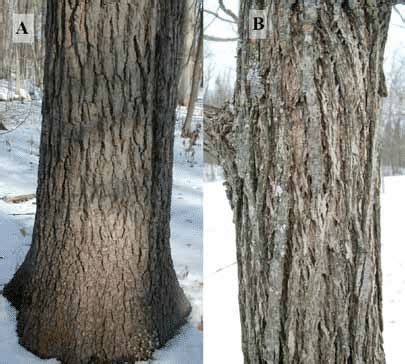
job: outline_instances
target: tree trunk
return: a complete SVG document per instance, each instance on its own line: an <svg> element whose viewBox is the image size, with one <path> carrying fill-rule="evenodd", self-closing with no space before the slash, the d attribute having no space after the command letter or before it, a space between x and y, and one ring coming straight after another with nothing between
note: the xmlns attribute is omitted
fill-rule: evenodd
<svg viewBox="0 0 405 364"><path fill-rule="evenodd" d="M200 0L185 0L185 12L181 26L181 35L180 50L179 54L180 60L179 64L180 68L177 100L179 105L187 106L190 102L192 90L193 76L195 64L198 60L196 57L199 32L196 34L195 29L197 25L196 12L197 14L197 7Z"/></svg>
<svg viewBox="0 0 405 364"><path fill-rule="evenodd" d="M38 0L34 5L33 9L34 17L35 41L32 47L32 73L28 76L34 83L37 86L41 89L43 88L42 82L43 82L43 70L45 54L45 33L46 11L46 0Z"/></svg>
<svg viewBox="0 0 405 364"><path fill-rule="evenodd" d="M8 0L0 0L0 79L6 79L8 76L7 53L9 52L8 48L9 30L8 32L9 26L9 7Z"/></svg>
<svg viewBox="0 0 405 364"><path fill-rule="evenodd" d="M18 333L22 345L41 357L56 357L64 363L121 363L149 358L153 350L171 338L190 312L190 306L177 280L170 253L170 214L176 90L176 78L179 23L183 10L183 0L169 2L130 1L120 4L108 1L94 2L76 2L74 6L65 1L47 1L45 87L37 198L37 208L32 245L24 262L4 290L5 294L18 309Z"/></svg>
<svg viewBox="0 0 405 364"><path fill-rule="evenodd" d="M192 127L192 121L198 96L199 91L201 87L201 83L203 72L203 41L202 14L199 17L199 35L196 40L197 44L197 51L194 63L192 78L192 83L190 96L188 101L187 110L186 116L182 126L182 137L192 137L193 132Z"/></svg>
<svg viewBox="0 0 405 364"><path fill-rule="evenodd" d="M278 363L358 363L384 363L380 250L380 231L378 123L380 97L386 93L382 70L383 54L391 11L390 2L310 1L264 1L259 3L268 11L270 30L266 40L248 40L248 9L259 7L257 2L242 1L240 11L240 46L238 50L237 80L234 105L226 108L208 123L208 137L214 139L225 169L236 229L239 276L239 294L244 358L247 364Z"/></svg>

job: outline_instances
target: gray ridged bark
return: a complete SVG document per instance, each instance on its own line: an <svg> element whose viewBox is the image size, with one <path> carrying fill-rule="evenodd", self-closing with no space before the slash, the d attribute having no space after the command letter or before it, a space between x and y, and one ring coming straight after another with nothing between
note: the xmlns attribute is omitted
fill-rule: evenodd
<svg viewBox="0 0 405 364"><path fill-rule="evenodd" d="M32 245L24 262L4 290L5 294L18 309L18 332L21 344L41 357L57 357L64 363L122 363L149 358L153 350L173 336L190 311L190 306L177 280L170 253L170 214L177 69L179 24L183 10L183 1L130 1L118 2L106 1L47 1L45 88L37 197L37 208Z"/></svg>
<svg viewBox="0 0 405 364"><path fill-rule="evenodd" d="M381 286L378 121L380 98L385 92L382 63L391 9L390 1L361 2L353 1L241 1L240 13L237 79L234 105L228 106L207 122L206 133L209 143L214 143L224 166L236 227L239 276L239 289L243 350L246 364L301 363L305 364L344 363L385 363L382 333L382 290ZM250 8L267 8L271 28L267 39L259 41L248 40L248 13Z"/></svg>

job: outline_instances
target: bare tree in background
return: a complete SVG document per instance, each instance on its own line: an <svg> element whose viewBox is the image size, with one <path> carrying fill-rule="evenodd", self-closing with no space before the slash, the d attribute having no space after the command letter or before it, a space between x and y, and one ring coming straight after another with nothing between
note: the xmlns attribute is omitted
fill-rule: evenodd
<svg viewBox="0 0 405 364"><path fill-rule="evenodd" d="M384 101L381 115L382 121L382 143L383 149L382 156L383 170L384 174L393 175L403 174L405 171L405 58L398 53L394 56L391 70L387 76L388 92L388 96Z"/></svg>
<svg viewBox="0 0 405 364"><path fill-rule="evenodd" d="M44 0L37 0L33 1L27 0L0 0L0 79L14 80L14 74L18 84L22 80L30 79L38 86L42 86L44 55L44 28L46 7ZM35 33L34 38L34 44L16 44L12 43L12 25L13 13L34 14L34 29Z"/></svg>
<svg viewBox="0 0 405 364"><path fill-rule="evenodd" d="M238 40L237 34L233 37L223 37L216 35L210 35L208 31L210 26L216 21L220 21L225 22L232 25L237 25L239 20L237 15L231 10L226 6L223 0L218 0L218 6L215 11L208 9L204 9L204 13L207 15L212 16L212 20L205 25L204 30L204 38L206 41L223 42L231 42Z"/></svg>
<svg viewBox="0 0 405 364"><path fill-rule="evenodd" d="M234 37L220 37L216 35L210 35L210 27L216 22L222 22L232 26L236 26L239 20L237 15L233 11L228 8L223 0L218 0L218 5L215 11L213 10L205 8L204 13L209 19L205 21L204 28L204 39L209 42L230 42L237 41L238 38L236 33ZM231 77L231 72L229 69L217 75L214 81L214 85L210 87L206 87L204 95L204 104L210 106L218 107L233 96L233 86L230 81ZM211 60L212 57L207 55L206 65L204 65L204 72L207 67L215 67Z"/></svg>
<svg viewBox="0 0 405 364"><path fill-rule="evenodd" d="M210 42L233 42L238 40L236 32L234 37L223 37L216 35L210 35L210 27L216 22L223 22L231 26L237 26L238 20L238 16L231 10L227 7L223 0L218 2L216 9L212 9L204 8L204 13L206 17L204 20L204 40L207 41L204 50L204 104L204 120L207 114L213 115L219 106L223 105L226 101L232 97L233 93L233 86L230 81L230 70L216 75L213 85L210 84L213 76L213 71L216 66L212 59L215 58L209 47ZM215 179L216 175L215 167L220 163L215 153L212 152L209 142L209 138L205 138L204 151L205 177L209 180Z"/></svg>
<svg viewBox="0 0 405 364"><path fill-rule="evenodd" d="M186 15L182 24L182 36L180 76L178 103L181 105L186 106L187 110L185 119L182 128L182 136L191 139L195 137L195 132L192 127L192 120L199 91L202 85L203 77L203 32L202 28L203 20L202 0L187 0L186 9Z"/></svg>
<svg viewBox="0 0 405 364"><path fill-rule="evenodd" d="M225 102L230 100L233 95L233 86L230 81L231 77L230 74L230 70L229 70L217 75L214 82L213 86L205 91L204 104L206 105L218 107L222 106Z"/></svg>
<svg viewBox="0 0 405 364"><path fill-rule="evenodd" d="M185 14L182 20L181 26L182 32L179 59L179 78L177 99L178 104L182 106L187 106L191 95L191 91L193 75L194 64L196 60L196 32L195 30L198 12L197 7L201 5L199 0L186 0Z"/></svg>
<svg viewBox="0 0 405 364"><path fill-rule="evenodd" d="M7 62L6 58L7 40L7 15L6 10L8 7L8 0L0 0L0 79L5 79L6 77L6 71L7 67L6 66Z"/></svg>

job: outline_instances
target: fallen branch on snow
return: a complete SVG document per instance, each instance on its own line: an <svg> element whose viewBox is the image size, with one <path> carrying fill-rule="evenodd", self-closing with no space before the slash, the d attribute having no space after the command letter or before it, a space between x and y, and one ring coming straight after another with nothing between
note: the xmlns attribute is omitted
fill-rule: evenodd
<svg viewBox="0 0 405 364"><path fill-rule="evenodd" d="M30 200L36 197L36 195L34 194L28 194L24 195L10 196L5 196L1 198L0 199L6 202L7 203L13 203L15 204L25 202Z"/></svg>

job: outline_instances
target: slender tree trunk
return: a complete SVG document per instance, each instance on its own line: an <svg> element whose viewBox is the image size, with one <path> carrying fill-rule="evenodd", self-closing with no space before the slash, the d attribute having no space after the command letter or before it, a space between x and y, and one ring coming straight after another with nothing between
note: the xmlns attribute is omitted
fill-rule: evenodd
<svg viewBox="0 0 405 364"><path fill-rule="evenodd" d="M185 106L187 106L190 102L192 90L194 67L195 69L195 63L198 61L196 57L197 49L198 34L195 33L195 29L197 25L197 21L196 17L198 2L201 0L185 0L185 12L181 28L181 35L180 50L179 54L180 60L179 65L180 67L178 89L178 104Z"/></svg>
<svg viewBox="0 0 405 364"><path fill-rule="evenodd" d="M8 76L9 65L7 64L9 49L9 34L10 36L9 28L10 24L9 17L9 4L8 0L0 0L0 79L6 79Z"/></svg>
<svg viewBox="0 0 405 364"><path fill-rule="evenodd" d="M16 71L16 77L15 92L19 98L20 96L21 98L21 53L18 47L18 45L15 49L16 53L15 63Z"/></svg>
<svg viewBox="0 0 405 364"><path fill-rule="evenodd" d="M18 43L20 44L11 43L10 47L14 47L14 57L15 57L12 61L15 66L16 80L16 93L20 98L21 94L21 89L26 89L26 80L31 77L28 72L27 64L32 62L34 54L33 49L34 45L30 44ZM34 13L34 2L27 0L17 0L11 3L14 5L10 19L12 23L12 17L13 13L26 14L30 14Z"/></svg>
<svg viewBox="0 0 405 364"><path fill-rule="evenodd" d="M169 236L174 128L175 120L176 78L179 23L183 10L183 1L77 2L73 5L66 1L47 1L45 88L37 197L37 211L31 248L24 262L4 290L5 294L18 309L18 333L22 345L41 357L57 357L64 363L122 363L149 358L153 350L173 336L190 311L190 306L177 280L170 253Z"/></svg>
<svg viewBox="0 0 405 364"><path fill-rule="evenodd" d="M378 123L380 96L385 94L382 63L391 9L390 1L363 2L289 1L241 1L237 80L234 105L226 108L207 124L209 138L214 139L225 169L236 229L239 276L239 294L244 358L246 364L287 363L321 364L328 363L384 363L382 328L382 298L380 252L380 231ZM270 29L267 39L258 41L248 40L248 22L249 8L267 7Z"/></svg>
<svg viewBox="0 0 405 364"><path fill-rule="evenodd" d="M0 0L0 79L6 78L5 77L5 62L6 42L6 18L5 14L6 10L6 4L5 0Z"/></svg>
<svg viewBox="0 0 405 364"><path fill-rule="evenodd" d="M46 0L38 0L35 4L34 8L35 18L35 42L33 48L33 73L31 76L34 80L35 85L43 89L42 81L43 83L43 69L45 53L45 49L44 45L45 41L45 32L46 10Z"/></svg>
<svg viewBox="0 0 405 364"><path fill-rule="evenodd" d="M186 116L182 128L182 137L191 137L193 132L192 127L192 119L194 114L196 101L197 101L199 91L201 87L201 83L203 71L203 37L202 20L202 16L199 16L200 26L199 24L200 30L199 35L197 38L197 48L196 59L195 59L192 77L192 83L190 96L188 101L187 110Z"/></svg>

